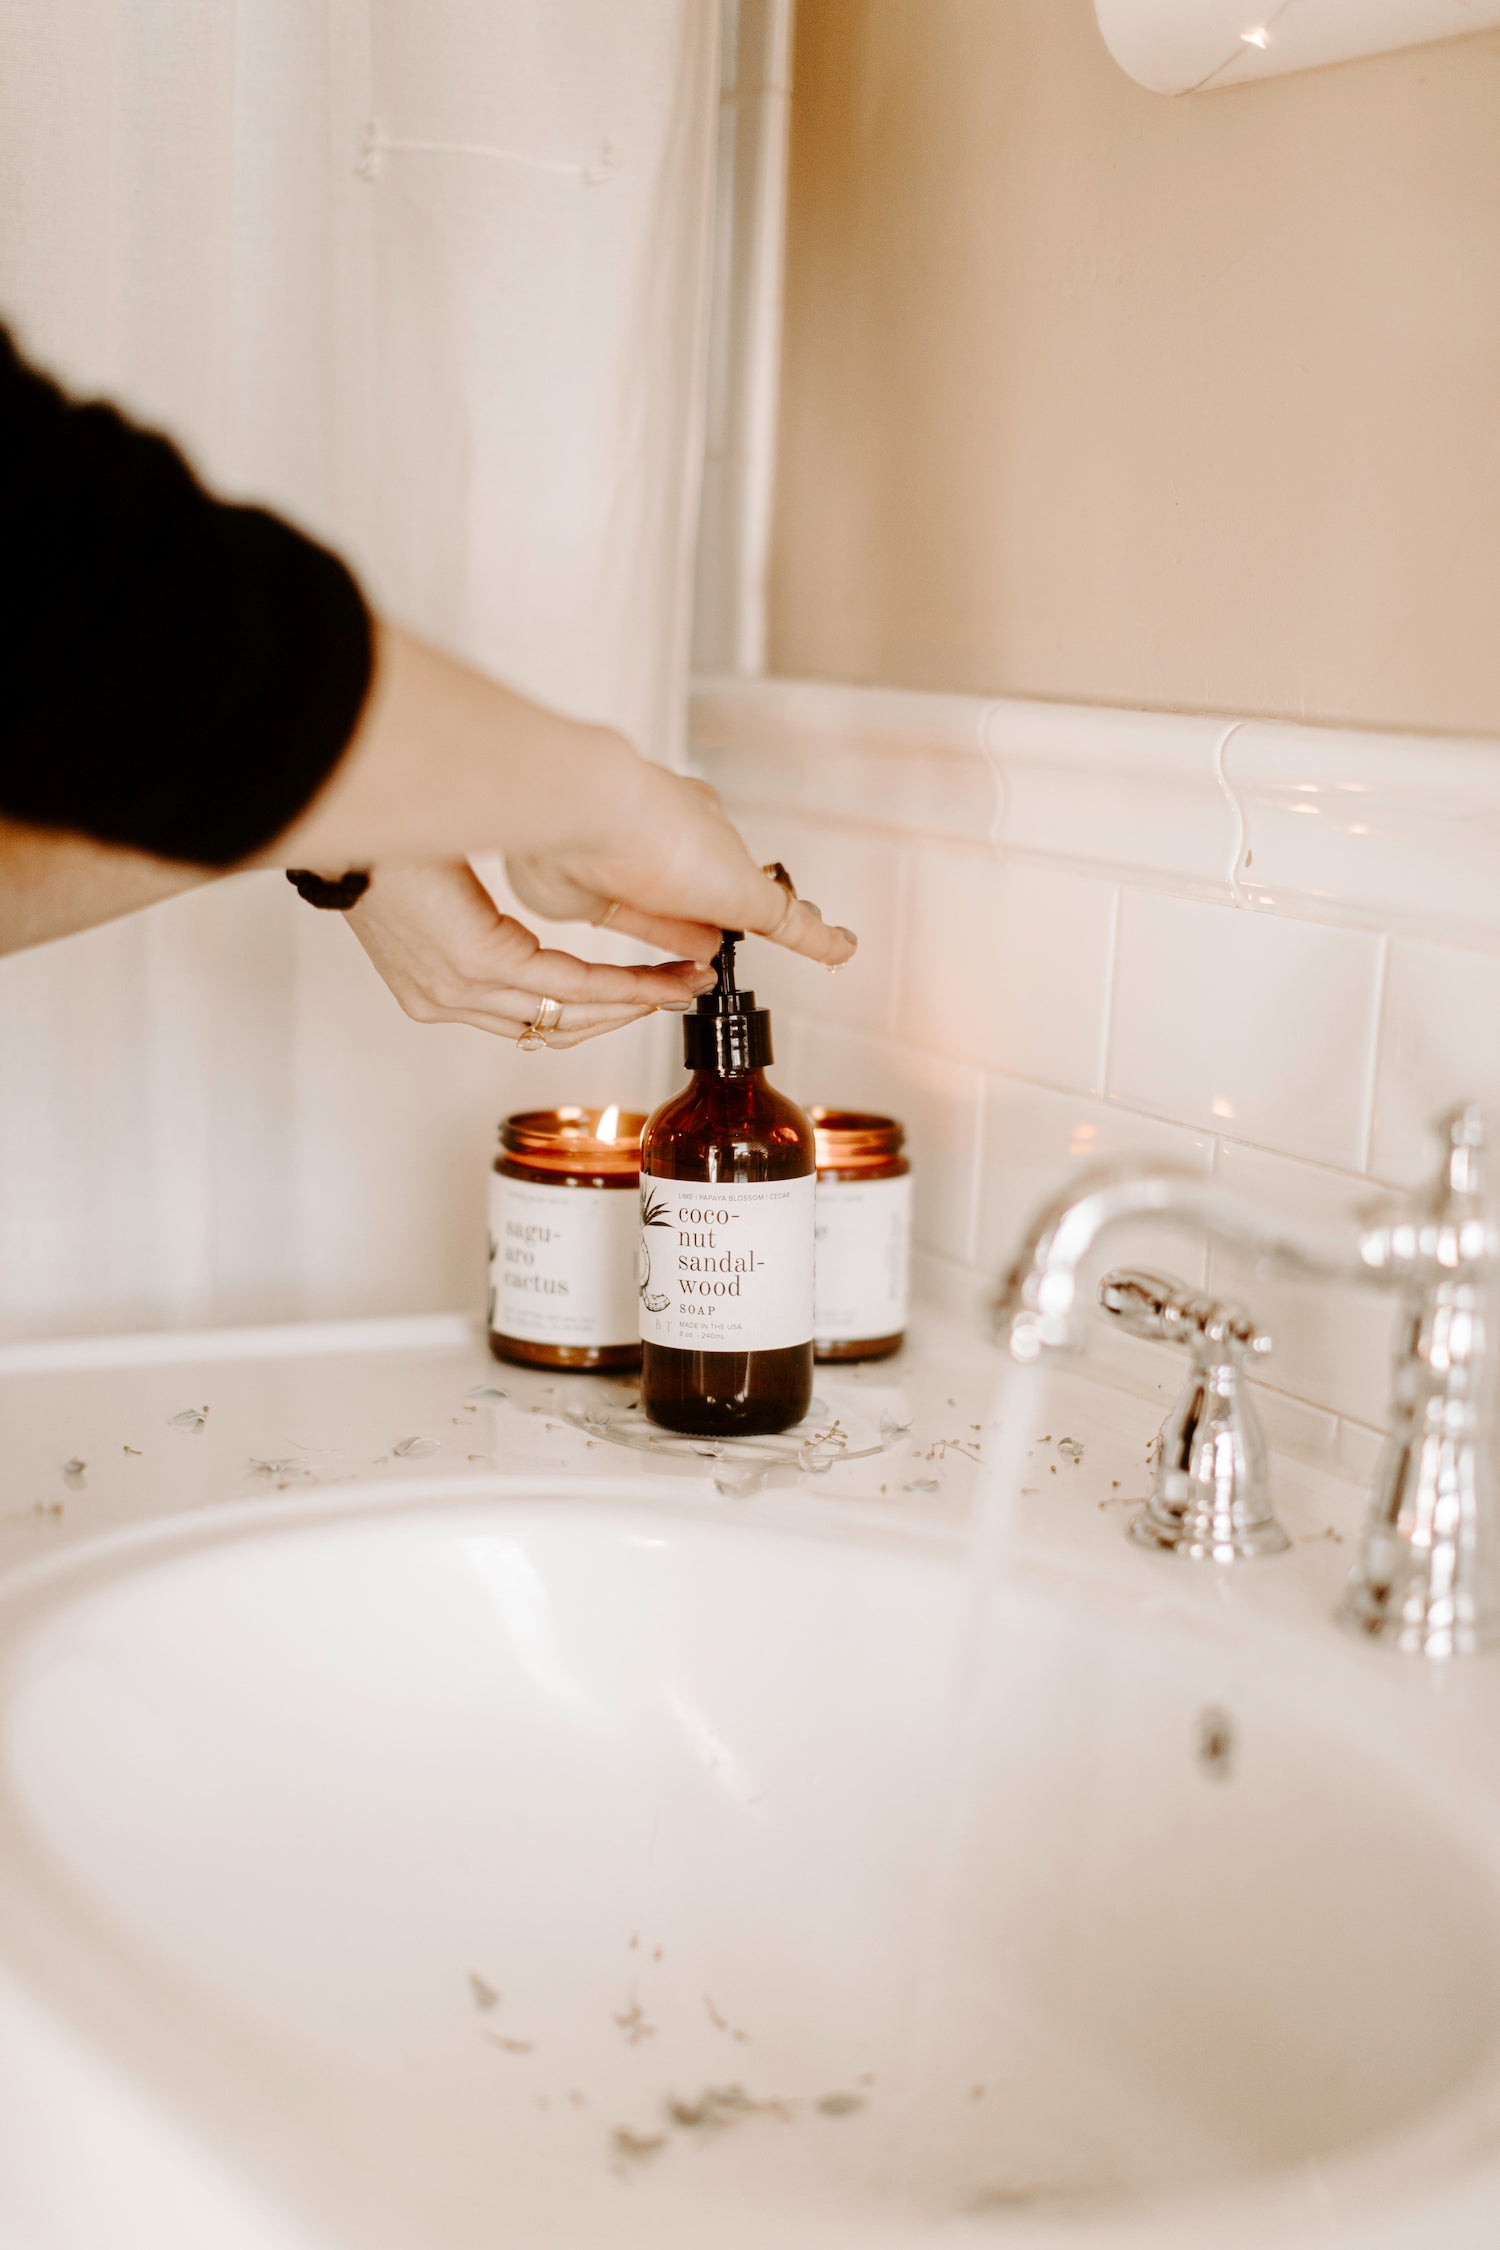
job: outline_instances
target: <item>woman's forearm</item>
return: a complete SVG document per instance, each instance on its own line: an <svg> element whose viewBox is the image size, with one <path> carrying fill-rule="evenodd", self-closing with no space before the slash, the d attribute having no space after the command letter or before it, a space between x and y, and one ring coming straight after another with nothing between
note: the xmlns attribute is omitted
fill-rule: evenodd
<svg viewBox="0 0 1500 2250"><path fill-rule="evenodd" d="M253 864L308 866L320 870L377 864L432 864L484 850L541 851L607 823L611 775L635 756L617 735L540 706L391 624L376 628L376 670L364 713L344 757L307 808Z"/></svg>
<svg viewBox="0 0 1500 2250"><path fill-rule="evenodd" d="M13 952L95 926L212 880L209 871L94 842L72 834L0 819L0 954Z"/></svg>

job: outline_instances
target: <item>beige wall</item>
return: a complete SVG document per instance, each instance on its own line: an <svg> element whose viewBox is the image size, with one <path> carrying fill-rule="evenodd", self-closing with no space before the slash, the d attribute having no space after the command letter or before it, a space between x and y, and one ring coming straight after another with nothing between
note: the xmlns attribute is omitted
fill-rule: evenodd
<svg viewBox="0 0 1500 2250"><path fill-rule="evenodd" d="M1500 732L1500 33L1176 102L1137 89L1107 57L1088 0L798 0L784 369L771 611L772 669L925 686Z"/></svg>

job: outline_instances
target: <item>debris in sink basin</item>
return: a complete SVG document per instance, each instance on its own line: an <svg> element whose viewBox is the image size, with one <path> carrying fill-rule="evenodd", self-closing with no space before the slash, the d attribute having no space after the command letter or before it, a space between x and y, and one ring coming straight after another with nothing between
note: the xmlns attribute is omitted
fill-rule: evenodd
<svg viewBox="0 0 1500 2250"><path fill-rule="evenodd" d="M392 1448L393 1455L400 1458L424 1458L440 1450L440 1441L430 1437L419 1435L411 1435L395 1443Z"/></svg>
<svg viewBox="0 0 1500 2250"><path fill-rule="evenodd" d="M626 2164L644 2162L660 2153L667 2145L667 2137L665 2133L640 2134L627 2127L615 2127L612 2132L610 2144L616 2161L616 2167L622 2171Z"/></svg>
<svg viewBox="0 0 1500 2250"><path fill-rule="evenodd" d="M1065 1436L1058 1439L1057 1448L1060 1455L1077 1465L1083 1460L1085 1449L1080 1442L1070 1437Z"/></svg>
<svg viewBox="0 0 1500 2250"><path fill-rule="evenodd" d="M500 2005L502 1994L477 1972L471 1970L468 1975L469 1986L475 2007L482 2012L486 2012Z"/></svg>
<svg viewBox="0 0 1500 2250"><path fill-rule="evenodd" d="M656 2027L647 2020L638 1998L632 1988L625 2010L614 2013L612 2019L624 2034L628 2043L634 2046L655 2035Z"/></svg>
<svg viewBox="0 0 1500 2250"><path fill-rule="evenodd" d="M123 1444L122 1449L124 1454L137 1457L141 1457L142 1449L136 1448L128 1444Z"/></svg>
<svg viewBox="0 0 1500 2250"><path fill-rule="evenodd" d="M61 1474L65 1483L73 1490L83 1490L85 1483L86 1461L74 1456L62 1465Z"/></svg>
<svg viewBox="0 0 1500 2250"><path fill-rule="evenodd" d="M716 2006L711 1997L706 1992L703 1996L705 2009L713 2027L737 2043L747 2045L751 2043L751 2035L744 2029L734 2026Z"/></svg>
<svg viewBox="0 0 1500 2250"><path fill-rule="evenodd" d="M481 2034L487 2042L512 2055L531 2055L535 2050L536 2042L511 2037L488 2031Z"/></svg>
<svg viewBox="0 0 1500 2250"><path fill-rule="evenodd" d="M283 1488L292 1481L317 1481L312 1471L303 1464L291 1459L263 1459L250 1457L246 1465L248 1474L276 1483Z"/></svg>
<svg viewBox="0 0 1500 2250"><path fill-rule="evenodd" d="M987 2089L983 2083L970 2087L969 2098L971 2102L978 2102L985 2097Z"/></svg>
<svg viewBox="0 0 1500 2250"><path fill-rule="evenodd" d="M1021 2210L1037 2202L1045 2191L1034 2186L1001 2184L977 2191L964 2207L972 2215L1005 2210Z"/></svg>
<svg viewBox="0 0 1500 2250"><path fill-rule="evenodd" d="M34 1515L46 1518L61 1518L65 1512L65 1502L60 1499L43 1499L37 1501L30 1512Z"/></svg>
<svg viewBox="0 0 1500 2250"><path fill-rule="evenodd" d="M929 1494L938 1492L941 1488L940 1480L933 1478L918 1478L905 1481L901 1489L907 1492Z"/></svg>
<svg viewBox="0 0 1500 2250"><path fill-rule="evenodd" d="M508 1396L507 1392L491 1384L486 1383L475 1386L465 1393L465 1401L476 1402L486 1401L497 1402L506 1400Z"/></svg>
<svg viewBox="0 0 1500 2250"><path fill-rule="evenodd" d="M168 1418L168 1426L175 1430L193 1433L201 1431L208 1417L209 1409L206 1405L201 1408L191 1407L183 1409Z"/></svg>
<svg viewBox="0 0 1500 2250"><path fill-rule="evenodd" d="M841 2118L853 2115L865 2108L866 2100L864 2096L842 2091L834 2091L821 2096L814 2105L819 2114L833 2118Z"/></svg>
<svg viewBox="0 0 1500 2250"><path fill-rule="evenodd" d="M1221 1709L1211 1706L1205 1708L1198 1716L1196 1754L1205 1771L1217 1780L1229 1780L1231 1773L1235 1747L1235 1737L1233 1724L1228 1714Z"/></svg>
<svg viewBox="0 0 1500 2250"><path fill-rule="evenodd" d="M784 2123L790 2122L797 2107L796 2102L770 2097L752 2097L741 2083L735 2082L725 2085L709 2086L692 2102L674 2096L668 2097L665 2106L669 2121L677 2128L686 2131L721 2130L751 2116L769 2115Z"/></svg>

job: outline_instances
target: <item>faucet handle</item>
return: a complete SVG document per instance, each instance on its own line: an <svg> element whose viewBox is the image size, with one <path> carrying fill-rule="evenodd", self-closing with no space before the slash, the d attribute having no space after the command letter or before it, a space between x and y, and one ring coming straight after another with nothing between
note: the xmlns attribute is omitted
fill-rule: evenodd
<svg viewBox="0 0 1500 2250"><path fill-rule="evenodd" d="M1138 1269L1115 1269L1100 1284L1099 1301L1104 1311L1113 1316L1128 1333L1146 1340L1187 1344L1201 1360L1211 1363L1216 1356L1238 1362L1248 1356L1265 1356L1272 1350L1272 1340L1240 1305L1195 1291L1174 1278Z"/></svg>
<svg viewBox="0 0 1500 2250"><path fill-rule="evenodd" d="M1264 1441L1243 1371L1245 1360L1268 1354L1272 1341L1241 1307L1194 1290L1175 1278L1134 1269L1116 1269L1105 1276L1099 1287L1099 1305L1129 1333L1146 1340L1185 1344L1194 1355L1189 1380L1153 1446L1151 1485L1144 1507L1131 1520L1128 1533L1138 1544L1194 1559L1224 1563L1281 1552L1290 1544L1271 1507Z"/></svg>

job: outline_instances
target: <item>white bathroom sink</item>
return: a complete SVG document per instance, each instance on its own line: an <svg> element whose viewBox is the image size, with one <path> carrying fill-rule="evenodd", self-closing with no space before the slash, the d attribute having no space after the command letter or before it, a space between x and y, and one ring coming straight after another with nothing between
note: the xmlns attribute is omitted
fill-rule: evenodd
<svg viewBox="0 0 1500 2250"><path fill-rule="evenodd" d="M1500 1917L1489 1858L1426 1799L1417 1760L1387 1758L1354 1701L1331 1698L1287 1650L1177 1596L1137 1611L1035 1575L995 1590L959 1759L968 1811L953 1812L950 1716L966 1593L958 1548L942 1539L838 1529L833 1508L803 1510L807 1528L625 1488L601 1495L562 1488L470 1498L257 1508L102 1545L16 1586L0 1608L0 1972L117 2065L216 2167L277 2217L265 2239L463 2250L489 2244L920 2242L935 2230L1104 2229L1309 2192L1424 2130L1488 2076L1500 2007ZM178 2242L165 2210L151 2239Z"/></svg>

